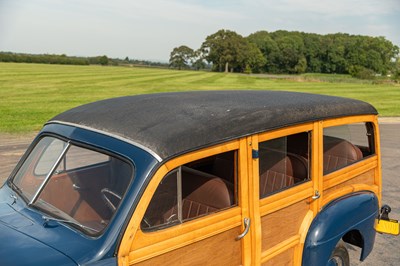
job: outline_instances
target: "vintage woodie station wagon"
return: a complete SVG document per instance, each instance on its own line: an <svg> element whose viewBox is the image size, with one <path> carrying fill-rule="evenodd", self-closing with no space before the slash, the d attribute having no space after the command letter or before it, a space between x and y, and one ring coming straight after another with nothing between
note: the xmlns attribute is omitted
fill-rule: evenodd
<svg viewBox="0 0 400 266"><path fill-rule="evenodd" d="M388 218L389 206L381 208L381 166L377 112L370 104L356 100L302 93L267 91L207 91L201 92L167 93L124 97L95 102L66 111L47 122L0 191L0 265L264 265L349 265L349 257L346 246L351 244L362 248L361 260L365 259L373 248L376 231L398 234L398 222Z"/></svg>

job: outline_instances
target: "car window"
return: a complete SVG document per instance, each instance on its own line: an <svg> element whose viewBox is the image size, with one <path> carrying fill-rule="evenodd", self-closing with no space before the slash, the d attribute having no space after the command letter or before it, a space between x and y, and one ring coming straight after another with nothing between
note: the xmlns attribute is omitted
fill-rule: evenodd
<svg viewBox="0 0 400 266"><path fill-rule="evenodd" d="M260 199L306 181L310 179L310 174L311 150L310 148L311 132L305 132L282 137L259 143L259 171Z"/></svg>
<svg viewBox="0 0 400 266"><path fill-rule="evenodd" d="M40 176L44 176L48 174L51 169L51 167L55 164L58 157L57 155L61 155L66 145L66 143L65 142L58 139L50 138L45 138L39 143L42 144L39 149L43 150L43 152L40 157L37 163L34 171L35 175ZM36 150L38 147L37 145Z"/></svg>
<svg viewBox="0 0 400 266"><path fill-rule="evenodd" d="M324 128L323 135L323 160L324 174L327 174L357 162L375 153L374 134L373 123L356 123L354 124L343 125Z"/></svg>
<svg viewBox="0 0 400 266"><path fill-rule="evenodd" d="M131 181L133 174L131 165L117 157L84 147L81 147L66 141L52 137L43 137L35 146L14 177L12 181L30 205L40 209L50 217L64 220L91 235L95 235L101 232L108 224L118 208Z"/></svg>
<svg viewBox="0 0 400 266"><path fill-rule="evenodd" d="M236 187L237 185L237 151L231 151L194 161L176 168L167 174L160 183L148 207L141 223L141 227L143 231L152 231L165 228L214 213L231 207L237 205Z"/></svg>

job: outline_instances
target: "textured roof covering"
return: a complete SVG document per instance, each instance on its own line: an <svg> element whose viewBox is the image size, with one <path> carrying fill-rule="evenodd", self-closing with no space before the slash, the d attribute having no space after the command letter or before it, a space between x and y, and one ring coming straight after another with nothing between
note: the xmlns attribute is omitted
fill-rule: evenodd
<svg viewBox="0 0 400 266"><path fill-rule="evenodd" d="M351 99L336 97L302 93L275 91L199 91L197 92L165 93L122 97L100 101L80 106L65 112L53 118L49 122L63 122L76 124L122 137L146 147L163 159L178 155L184 152L228 140L267 130L295 124L342 116L366 114L377 114L376 109L368 103Z"/></svg>

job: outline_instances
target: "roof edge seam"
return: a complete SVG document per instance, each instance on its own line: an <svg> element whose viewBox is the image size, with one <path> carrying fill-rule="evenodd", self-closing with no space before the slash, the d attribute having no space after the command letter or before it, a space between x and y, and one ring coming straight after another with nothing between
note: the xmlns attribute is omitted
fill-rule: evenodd
<svg viewBox="0 0 400 266"><path fill-rule="evenodd" d="M158 162L162 162L163 161L161 157L156 152L141 144L124 137L108 132L90 127L87 126L74 123L61 121L57 120L48 121L45 125L53 124L57 124L71 126L77 127L83 129L94 132L104 135L109 136L122 141L127 142L147 152L153 156Z"/></svg>

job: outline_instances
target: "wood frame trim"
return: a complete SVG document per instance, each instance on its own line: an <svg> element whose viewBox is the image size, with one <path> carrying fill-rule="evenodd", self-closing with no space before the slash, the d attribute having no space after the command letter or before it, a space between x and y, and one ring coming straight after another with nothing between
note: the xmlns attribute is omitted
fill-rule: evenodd
<svg viewBox="0 0 400 266"><path fill-rule="evenodd" d="M247 143L248 173L249 185L248 194L249 192L248 198L252 200L249 201L250 215L252 222L250 233L251 237L251 243L252 257L251 259L252 265L258 264L261 259L261 218L260 214L259 191L259 182L258 175L259 169L258 158L253 158L252 153L253 149L258 151L258 135L254 135L247 138ZM255 172L257 174L255 177Z"/></svg>
<svg viewBox="0 0 400 266"><path fill-rule="evenodd" d="M234 209L228 210L213 214L207 216L207 219L199 219L187 222L183 225L179 225L163 230L163 232L143 233L139 228L137 234L141 246L139 246L129 253L129 259L131 264L137 263L163 254L168 252L188 245L210 237L237 227L242 225L241 212L240 207L235 207Z"/></svg>
<svg viewBox="0 0 400 266"><path fill-rule="evenodd" d="M306 183L295 186L267 197L260 200L260 211L261 217L291 205L308 198L313 194L313 186L311 182L306 182Z"/></svg>
<svg viewBox="0 0 400 266"><path fill-rule="evenodd" d="M311 131L314 129L314 123L306 123L304 124L296 125L284 128L282 128L274 130L261 133L258 134L258 143L286 136L304 132Z"/></svg>
<svg viewBox="0 0 400 266"><path fill-rule="evenodd" d="M294 247L294 264L301 264L304 244L311 223L322 207L337 198L356 191L371 191L376 194L381 202L381 168L380 147L378 119L377 115L361 115L336 118L291 126L257 134L188 153L167 162L159 168L143 194L133 216L130 220L118 251L118 265L127 265L151 258L237 227L243 228L243 219L247 217L251 218L251 225L249 235L242 239L242 261L244 265L252 265L262 263ZM238 150L238 172L240 177L237 187L238 206L169 228L156 232L141 232L140 227L140 219L144 214L151 199L161 180L168 172L181 165L203 158L232 150ZM311 131L311 151L310 180L263 198L259 199L259 158L252 158L252 149L257 150L260 142L294 134ZM366 122L370 122L374 124L375 144L375 154L362 160L326 175L323 174L323 128ZM310 207L300 226L299 233L262 252L261 241L261 217L267 215L303 200L309 199ZM325 191L369 171L374 171L374 185L358 184L350 184L324 195ZM316 200L311 199L317 189L322 197ZM133 241L137 237L142 241Z"/></svg>
<svg viewBox="0 0 400 266"><path fill-rule="evenodd" d="M290 205L307 198L313 195L313 185L318 177L315 170L316 165L312 158L309 171L311 175L309 180L302 183L270 195L261 199L259 198L261 216L271 213L277 210ZM317 122L312 122L288 127L258 134L257 147L258 149L258 143L282 137L304 132L311 132L311 158L318 155L316 148L315 139L319 136L316 131L318 128ZM253 169L254 178L259 182L258 163L257 159L256 165L257 169ZM258 170L255 173L254 170ZM258 185L257 188L259 192Z"/></svg>
<svg viewBox="0 0 400 266"><path fill-rule="evenodd" d="M343 183L353 178L358 175L362 174L376 168L378 165L377 156L373 155L372 157L365 159L333 172L325 176L324 179L323 189L325 190L333 187L341 183Z"/></svg>
<svg viewBox="0 0 400 266"><path fill-rule="evenodd" d="M330 127L343 125L350 124L360 123L369 122L375 123L376 121L376 115L361 115L357 116L348 116L339 118L335 118L331 119L323 120L322 124L324 129L325 128Z"/></svg>
<svg viewBox="0 0 400 266"><path fill-rule="evenodd" d="M360 184L360 186L352 185L352 187L357 187L357 190L352 190L348 187L342 189L350 191L367 190L373 191L378 197L379 204L381 204L382 192L382 179L381 160L380 139L378 119L378 115L360 115L358 116L349 116L321 121L322 126L321 129L321 137L323 134L323 129L329 127L360 123L364 123L371 122L374 126L374 131L375 153L369 157L337 170L326 175L322 174L323 180L323 190L331 188L339 184L347 181L358 175L362 174L370 170L375 169L375 173L374 186L369 186L365 187ZM330 201L323 199L323 206ZM320 146L322 156L323 143ZM330 194L328 198L332 199L332 194ZM321 159L321 166L323 164L322 157Z"/></svg>
<svg viewBox="0 0 400 266"><path fill-rule="evenodd" d="M302 247L306 237L308 229L314 217L314 202L310 198L314 193L316 186L323 185L317 180L321 179L318 173L318 161L319 151L317 151L319 135L319 122L312 122L280 129L258 134L258 136L253 138L253 146L256 142L258 150L258 144L265 141L304 132L311 132L310 147L311 162L309 166L310 179L294 186L267 196L261 199L259 197L259 160L254 160L253 174L253 179L258 183L254 188L257 197L253 197L254 201L259 203L259 214L255 217L260 219L259 231L261 231L261 217L268 215L304 200L309 200L311 205L300 226L298 234L290 237L270 248L266 250L262 251L261 240L261 232L258 233L259 235L258 245L256 250L260 252L260 254L255 261L257 264L266 262L276 256L293 248L294 248L294 263L298 262L300 266L302 258Z"/></svg>
<svg viewBox="0 0 400 266"><path fill-rule="evenodd" d="M133 215L130 220L121 242L118 252L118 263L121 265L130 265L168 252L212 236L236 227L242 227L243 216L248 215L249 209L245 206L249 204L246 194L243 190L248 190L247 175L247 157L246 142L244 138L241 140L234 140L221 144L188 153L167 162L158 169L149 183L142 196ZM140 222L162 178L170 171L181 165L200 159L237 149L239 153L238 168L240 175L244 175L239 181L238 202L239 206L234 207L190 221L168 228L154 232L142 232L140 229ZM248 253L245 257L244 253L242 259L251 258L250 239L244 238L242 251ZM132 241L135 239L140 239L140 241ZM244 213L241 212L244 207ZM249 260L246 264L250 264Z"/></svg>

